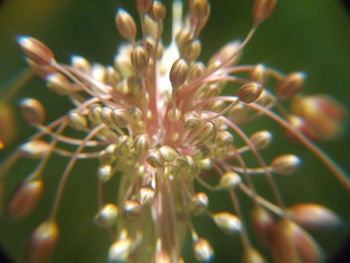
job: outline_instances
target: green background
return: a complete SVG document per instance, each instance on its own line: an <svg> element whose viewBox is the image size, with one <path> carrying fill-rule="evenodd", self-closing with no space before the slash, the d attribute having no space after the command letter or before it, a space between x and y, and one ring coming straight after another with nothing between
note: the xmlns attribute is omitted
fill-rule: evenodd
<svg viewBox="0 0 350 263"><path fill-rule="evenodd" d="M263 24L243 54L242 63L264 63L285 72L302 70L309 73L305 93L329 93L348 106L350 102L350 50L350 16L338 0L281 0L271 18ZM0 7L0 83L4 84L12 78L25 67L18 47L15 42L15 36L19 34L32 35L47 44L55 53L58 61L68 63L70 54L78 54L104 64L112 64L117 45L121 40L114 28L114 16L116 8L122 6L135 14L131 1L113 0L7 0ZM95 172L97 161L92 162L81 162L76 168L67 185L58 219L61 231L57 248L52 262L83 262L92 263L105 261L110 242L108 234L94 226L92 219L97 207L96 194L96 177ZM334 210L347 222L350 218L349 195L326 170L319 161L306 150L299 146L291 145L281 135L281 129L269 121L262 120L244 128L249 133L258 129L271 129L276 136L276 141L270 149L264 153L264 158L269 161L278 154L293 152L299 155L303 160L303 165L299 172L295 175L277 179L287 203L308 202L320 203ZM206 61L217 49L230 40L244 37L251 24L251 0L213 0L210 21L201 36L203 48L202 60ZM61 158L54 158L45 174L45 191L37 209L29 217L17 222L2 217L0 223L0 242L17 263L21 257L25 241L35 227L46 218L51 204L58 180L65 163ZM46 107L49 120L65 113L70 107L68 100L47 91L41 81L33 79L12 103L14 112L18 118L16 141L10 148L23 141L34 131L20 120L16 106L20 97L34 97L40 99ZM217 254L214 262L233 262L241 256L239 238L220 233L208 218L196 218L195 222L199 233L210 240ZM324 142L319 145L332 156L345 170L350 171L350 163L348 151L350 144L350 137L346 131L342 137L331 142ZM337 250L348 231L348 227L344 226L334 231L312 232L326 252L330 254ZM8 195L17 182L31 171L34 162L23 161L10 173L6 180L6 194ZM219 193L210 195L210 206L213 211L231 210L231 206L226 196ZM185 247L186 262L193 262L189 242ZM266 184L263 179L257 178L261 192L268 195ZM241 194L243 211L247 213L249 203ZM114 180L109 189L112 196L117 185ZM1 151L1 160L6 156L6 151ZM170 1L164 2L169 6Z"/></svg>

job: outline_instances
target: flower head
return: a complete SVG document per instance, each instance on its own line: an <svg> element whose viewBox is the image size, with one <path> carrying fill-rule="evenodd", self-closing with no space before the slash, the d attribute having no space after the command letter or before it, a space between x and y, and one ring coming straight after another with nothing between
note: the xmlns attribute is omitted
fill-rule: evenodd
<svg viewBox="0 0 350 263"><path fill-rule="evenodd" d="M317 204L299 204L287 207L275 181L275 176L293 174L301 164L300 158L292 154L277 155L269 164L265 161L261 151L273 145L273 136L267 127L247 136L242 124L251 123L264 116L273 120L283 127L288 137L303 145L316 155L346 188L350 190L350 183L345 173L309 140L336 137L344 116L342 107L325 96L301 96L305 75L299 72L284 74L263 65L238 65L239 58L261 22L269 17L277 0L256 0L252 10L253 24L244 41L232 41L225 45L205 63L199 61L201 50L200 34L208 20L211 9L207 0L190 0L187 14L183 17L183 3L175 0L172 8L173 24L171 44L165 45L162 40L163 22L168 10L159 0L134 1L140 18L140 29L128 11L118 9L115 19L116 29L127 42L120 45L112 66L93 64L83 57L72 56L71 66L59 63L51 49L35 38L23 36L18 40L32 73L44 80L48 88L59 95L69 98L73 106L66 115L45 124L45 109L37 99L27 98L21 102L21 112L25 120L39 130L1 165L0 172L1 179L13 163L21 157L39 159L39 164L14 192L8 201L7 215L14 218L24 217L35 207L43 189L44 168L53 153L68 158L48 218L34 232L28 243L26 260L31 263L46 262L53 251L59 232L57 215L66 182L79 159L96 159L100 162L96 169L99 207L93 220L99 227L106 228L113 238L108 255L108 262L183 262L182 249L185 237L191 238L194 257L201 262L210 262L215 253L209 240L203 237L192 221L195 216L208 216L219 229L230 235L240 235L242 242L242 255L244 262L263 262L263 256L255 249L247 230L249 226L243 216L238 192L242 192L250 198L252 203L251 215L253 231L269 249L276 262L281 262L285 256L281 251L286 251L293 262L312 260L317 263L322 255L315 241L303 228L312 226L333 227L339 224L339 218L329 209ZM233 211L215 211L206 192L225 191L233 204ZM118 199L113 203L104 200L103 189L114 176L119 179ZM254 180L255 176L265 177L274 196L274 201L269 201L258 192ZM219 95L229 82L233 86L235 95L230 96ZM65 133L71 129L76 130L85 135L83 139L71 137ZM250 167L245 156L250 153L256 159L256 167ZM335 129L324 129L321 136L315 130L323 126L333 125ZM207 191L197 192L197 185L201 185ZM76 146L73 151L63 145Z"/></svg>

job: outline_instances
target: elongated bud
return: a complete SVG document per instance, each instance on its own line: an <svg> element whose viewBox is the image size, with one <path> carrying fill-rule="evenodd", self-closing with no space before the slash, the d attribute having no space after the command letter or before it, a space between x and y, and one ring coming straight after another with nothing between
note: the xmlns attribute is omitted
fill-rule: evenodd
<svg viewBox="0 0 350 263"><path fill-rule="evenodd" d="M293 97L302 89L304 82L305 78L305 74L301 72L294 72L296 73L291 73L289 74L277 84L276 90L276 94L279 98L284 99L289 99Z"/></svg>
<svg viewBox="0 0 350 263"><path fill-rule="evenodd" d="M178 154L175 149L169 146L162 146L159 150L161 157L167 162L171 162L175 160L178 156Z"/></svg>
<svg viewBox="0 0 350 263"><path fill-rule="evenodd" d="M111 121L112 119L113 124L120 128L123 128L127 126L128 124L128 117L126 111L122 109L114 109L112 112L111 117Z"/></svg>
<svg viewBox="0 0 350 263"><path fill-rule="evenodd" d="M236 216L227 212L219 212L221 213L217 213L212 216L214 221L219 228L223 231L229 234L233 234L241 231L242 229L242 224L240 219Z"/></svg>
<svg viewBox="0 0 350 263"><path fill-rule="evenodd" d="M265 19L269 17L275 6L277 2L277 0L255 0L255 2L253 8L253 16L256 21L260 21Z"/></svg>
<svg viewBox="0 0 350 263"><path fill-rule="evenodd" d="M68 122L71 127L77 130L86 130L88 125L87 120L85 116L75 111L71 111L68 116Z"/></svg>
<svg viewBox="0 0 350 263"><path fill-rule="evenodd" d="M239 184L241 183L241 178L237 173L233 172L226 172L220 179L220 181L218 187L221 189L230 189L235 187Z"/></svg>
<svg viewBox="0 0 350 263"><path fill-rule="evenodd" d="M58 72L56 72L46 76L46 79L47 87L54 92L55 92L61 95L65 95L68 93L73 91L70 83L66 77L62 74Z"/></svg>
<svg viewBox="0 0 350 263"><path fill-rule="evenodd" d="M11 197L7 205L7 215L12 218L18 219L27 216L31 212L36 205L41 195L43 188L43 184L42 180L34 179L28 179L23 181L14 192Z"/></svg>
<svg viewBox="0 0 350 263"><path fill-rule="evenodd" d="M126 200L124 203L124 208L123 206L124 213L126 217L137 217L140 213L142 209L142 208L139 202L132 200Z"/></svg>
<svg viewBox="0 0 350 263"><path fill-rule="evenodd" d="M209 14L209 4L207 0L190 0L189 7L189 11L192 16L196 18L203 18L208 16Z"/></svg>
<svg viewBox="0 0 350 263"><path fill-rule="evenodd" d="M274 173L281 175L288 175L294 173L299 166L300 166L301 162L300 158L295 155L290 154L286 154L275 158L271 163L271 166Z"/></svg>
<svg viewBox="0 0 350 263"><path fill-rule="evenodd" d="M152 13L152 18L157 21L160 21L164 19L166 15L166 9L164 5L159 1L155 1L153 4Z"/></svg>
<svg viewBox="0 0 350 263"><path fill-rule="evenodd" d="M253 134L250 138L250 139L254 145L257 150L262 150L268 147L270 144L272 140L272 136L271 132L264 130L263 131L259 131Z"/></svg>
<svg viewBox="0 0 350 263"><path fill-rule="evenodd" d="M207 240L203 238L198 238L200 239L195 240L193 244L193 249L195 258L200 262L209 262L212 258L214 254L213 248L212 248L210 244Z"/></svg>
<svg viewBox="0 0 350 263"><path fill-rule="evenodd" d="M249 249L245 249L242 256L242 263L264 263L266 262L262 256L256 249L252 248L247 248Z"/></svg>
<svg viewBox="0 0 350 263"><path fill-rule="evenodd" d="M94 221L98 226L103 227L109 227L113 226L116 222L118 214L118 210L117 206L111 203L110 203L103 205L103 206L95 216L94 219Z"/></svg>
<svg viewBox="0 0 350 263"><path fill-rule="evenodd" d="M189 67L186 61L185 60L180 58L181 59L176 60L173 64L170 71L170 76L169 74L170 81L173 87L177 87L183 84L185 81L187 77L189 69Z"/></svg>
<svg viewBox="0 0 350 263"><path fill-rule="evenodd" d="M87 73L89 74L91 70L91 65L89 61L85 58L81 56L80 56L75 55L71 56L71 65L75 68L82 72Z"/></svg>
<svg viewBox="0 0 350 263"><path fill-rule="evenodd" d="M19 150L22 155L27 158L40 158L44 156L50 151L50 147L48 143L44 141L40 140L35 140L22 144L19 148Z"/></svg>
<svg viewBox="0 0 350 263"><path fill-rule="evenodd" d="M147 162L153 167L155 168L159 167L163 167L164 165L164 159L163 159L161 154L159 150L153 150L149 155L147 158Z"/></svg>
<svg viewBox="0 0 350 263"><path fill-rule="evenodd" d="M111 165L107 164L105 165L101 165L98 169L98 177L101 181L106 182L110 180L112 178L113 174L113 169Z"/></svg>
<svg viewBox="0 0 350 263"><path fill-rule="evenodd" d="M297 204L287 209L290 214L292 219L297 223L303 227L308 228L317 228L321 229L338 227L341 222L340 218L333 212L329 209L325 207L318 204L306 203L300 203L302 204Z"/></svg>
<svg viewBox="0 0 350 263"><path fill-rule="evenodd" d="M108 263L118 263L125 262L125 261L128 257L131 251L133 241L129 238L125 238L127 239L120 240L113 243L109 250L108 261Z"/></svg>
<svg viewBox="0 0 350 263"><path fill-rule="evenodd" d="M124 38L130 41L134 41L135 40L137 31L135 22L133 18L124 10L119 8L116 16L116 20L115 20L118 31L121 35Z"/></svg>
<svg viewBox="0 0 350 263"><path fill-rule="evenodd" d="M45 118L45 111L43 106L38 100L31 98L28 98L21 100L20 107L21 113L26 122L31 125L37 125L43 123L43 122Z"/></svg>
<svg viewBox="0 0 350 263"><path fill-rule="evenodd" d="M152 188L148 187L143 187L140 189L139 196L140 194L139 199L141 200L139 200L141 205L148 205L152 204L153 200L154 200L155 192Z"/></svg>
<svg viewBox="0 0 350 263"><path fill-rule="evenodd" d="M136 0L135 3L136 9L140 12L144 13L148 13L152 10L153 0Z"/></svg>
<svg viewBox="0 0 350 263"><path fill-rule="evenodd" d="M137 72L141 72L145 70L149 62L149 54L147 50L147 49L140 45L137 45L131 53L131 62L134 68Z"/></svg>
<svg viewBox="0 0 350 263"><path fill-rule="evenodd" d="M203 192L199 192L192 196L190 204L191 210L191 212L197 215L203 213L207 208L209 204L209 200L207 195Z"/></svg>
<svg viewBox="0 0 350 263"><path fill-rule="evenodd" d="M266 70L264 65L263 64L259 64L255 66L254 66L250 72L249 73L249 78L252 82L256 82L260 84L264 84L266 79Z"/></svg>
<svg viewBox="0 0 350 263"><path fill-rule="evenodd" d="M21 48L24 55L29 59L36 64L41 65L46 65L50 64L55 61L54 56L54 55L50 49L44 44L38 40L32 37L26 36L20 36L16 38Z"/></svg>
<svg viewBox="0 0 350 263"><path fill-rule="evenodd" d="M263 208L258 206L254 206L252 210L251 216L252 226L257 237L264 245L268 246L272 243L271 242L273 231L275 224L274 220L272 216L268 211Z"/></svg>
<svg viewBox="0 0 350 263"><path fill-rule="evenodd" d="M56 245L57 240L58 236L58 228L56 222L52 221L46 221L38 226L32 235L27 245L25 262L32 263L46 263L51 256Z"/></svg>
<svg viewBox="0 0 350 263"><path fill-rule="evenodd" d="M247 103L251 103L255 101L259 97L263 90L261 86L257 83L247 83L240 87L238 91L237 92L237 96L242 102Z"/></svg>

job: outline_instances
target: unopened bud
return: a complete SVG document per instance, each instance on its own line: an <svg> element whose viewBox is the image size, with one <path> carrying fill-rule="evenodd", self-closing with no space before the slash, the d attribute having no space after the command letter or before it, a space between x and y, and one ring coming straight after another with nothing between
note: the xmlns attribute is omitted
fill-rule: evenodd
<svg viewBox="0 0 350 263"><path fill-rule="evenodd" d="M36 64L41 65L46 65L50 64L55 61L54 56L54 55L50 49L44 44L38 40L32 37L26 36L20 36L16 38L21 48L24 55L30 60Z"/></svg>
<svg viewBox="0 0 350 263"><path fill-rule="evenodd" d="M140 190L140 204L143 205L149 205L153 202L155 194L155 192L152 188L148 187L142 187Z"/></svg>
<svg viewBox="0 0 350 263"><path fill-rule="evenodd" d="M131 62L134 68L137 72L141 72L145 70L149 62L149 54L147 50L147 49L140 45L139 45L135 47L131 53Z"/></svg>
<svg viewBox="0 0 350 263"><path fill-rule="evenodd" d="M111 114L111 119L114 125L115 125L120 128L123 128L127 126L128 124L128 117L126 111L122 109L114 109Z"/></svg>
<svg viewBox="0 0 350 263"><path fill-rule="evenodd" d="M94 221L98 226L103 227L109 227L113 226L116 222L116 221L118 214L118 209L116 205L110 203L103 205L103 206L95 216L94 219Z"/></svg>
<svg viewBox="0 0 350 263"><path fill-rule="evenodd" d="M111 165L107 164L108 165L103 165L98 168L98 177L101 181L106 182L110 180L113 175L113 169Z"/></svg>
<svg viewBox="0 0 350 263"><path fill-rule="evenodd" d="M220 179L220 181L218 187L221 189L229 189L234 187L241 183L241 178L237 173L233 172L226 172Z"/></svg>
<svg viewBox="0 0 350 263"><path fill-rule="evenodd" d="M124 213L126 217L137 217L140 213L142 208L141 207L140 203L136 201L132 200L126 200L124 203L124 208L123 206Z"/></svg>
<svg viewBox="0 0 350 263"><path fill-rule="evenodd" d="M259 97L263 90L261 86L261 85L258 84L253 82L252 83L248 83L241 86L237 92L237 96L242 102L247 103L251 103L255 101Z"/></svg>
<svg viewBox="0 0 350 263"><path fill-rule="evenodd" d="M302 89L305 79L305 74L301 72L294 72L296 73L291 73L284 77L277 85L276 90L276 96L282 99L289 99L293 97Z"/></svg>
<svg viewBox="0 0 350 263"><path fill-rule="evenodd" d="M62 73L56 72L46 76L46 79L47 87L51 90L61 95L65 95L70 92L72 87L70 83L66 77L62 74Z"/></svg>
<svg viewBox="0 0 350 263"><path fill-rule="evenodd" d="M132 247L132 241L130 238L126 238L126 239L115 241L111 246L109 250L108 261L108 263L116 263L125 262L125 261L128 257Z"/></svg>
<svg viewBox="0 0 350 263"><path fill-rule="evenodd" d="M260 21L265 19L269 17L275 6L277 2L277 0L255 0L255 2L253 8L253 16L255 20Z"/></svg>
<svg viewBox="0 0 350 263"><path fill-rule="evenodd" d="M21 113L26 122L31 125L35 125L43 123L43 122L45 118L45 111L43 106L38 100L31 98L27 98L22 100L21 99L20 106Z"/></svg>
<svg viewBox="0 0 350 263"><path fill-rule="evenodd" d="M147 158L147 162L153 167L155 168L159 167L163 167L164 165L164 159L163 159L159 150L155 150L151 152Z"/></svg>
<svg viewBox="0 0 350 263"><path fill-rule="evenodd" d="M26 254L26 262L31 263L44 263L48 261L51 256L56 245L57 240L58 236L58 228L56 222L52 221L46 221L38 226L32 235L27 245Z"/></svg>
<svg viewBox="0 0 350 263"><path fill-rule="evenodd" d="M163 147L159 148L159 151L163 159L167 162L171 162L175 160L178 156L178 154L175 149L169 146L161 146Z"/></svg>
<svg viewBox="0 0 350 263"><path fill-rule="evenodd" d="M271 244L272 235L275 224L274 220L272 216L268 211L263 208L259 206L255 206L252 210L251 216L252 226L257 237L262 243L268 246Z"/></svg>
<svg viewBox="0 0 350 263"><path fill-rule="evenodd" d="M27 179L19 185L10 198L7 207L7 213L9 217L17 219L25 216L29 214L33 209L36 205L41 195L43 188L43 184L42 180L34 179Z"/></svg>
<svg viewBox="0 0 350 263"><path fill-rule="evenodd" d="M147 135L143 134L136 136L135 141L135 149L138 154L143 155L146 153L150 146L150 142Z"/></svg>
<svg viewBox="0 0 350 263"><path fill-rule="evenodd" d="M134 41L136 36L137 31L135 22L133 18L124 10L119 8L116 16L116 20L115 20L118 31L124 38L130 41Z"/></svg>
<svg viewBox="0 0 350 263"><path fill-rule="evenodd" d="M321 229L338 227L341 222L340 218L334 212L327 208L318 204L306 203L301 203L288 208L288 211L294 221L303 227L308 228L316 228Z"/></svg>
<svg viewBox="0 0 350 263"><path fill-rule="evenodd" d="M88 60L83 57L75 55L73 56L71 56L71 65L75 68L82 72L90 74L91 66Z"/></svg>
<svg viewBox="0 0 350 263"><path fill-rule="evenodd" d="M166 9L164 5L160 1L156 1L153 3L152 14L152 18L157 21L160 21L164 19L166 15Z"/></svg>
<svg viewBox="0 0 350 263"><path fill-rule="evenodd" d="M261 150L267 148L270 144L272 140L272 135L269 131L263 130L264 131L259 131L253 134L250 138L250 139L254 145L257 150Z"/></svg>
<svg viewBox="0 0 350 263"><path fill-rule="evenodd" d="M136 9L140 12L144 13L148 13L152 10L153 0L137 0L135 1Z"/></svg>
<svg viewBox="0 0 350 263"><path fill-rule="evenodd" d="M87 126L87 120L85 116L75 111L71 111L68 116L68 122L71 127L77 130L86 130Z"/></svg>
<svg viewBox="0 0 350 263"><path fill-rule="evenodd" d="M195 214L200 214L204 212L207 209L209 202L208 196L203 192L199 192L192 196L190 205L191 209L191 211Z"/></svg>
<svg viewBox="0 0 350 263"><path fill-rule="evenodd" d="M249 73L249 78L252 82L256 82L260 84L264 84L266 79L266 70L264 65L263 64L259 64L255 66L254 66L250 72Z"/></svg>
<svg viewBox="0 0 350 263"><path fill-rule="evenodd" d="M286 154L275 158L271 163L271 166L274 173L281 175L288 175L294 173L299 166L300 166L301 162L300 158L295 155L290 154Z"/></svg>
<svg viewBox="0 0 350 263"><path fill-rule="evenodd" d="M203 238L198 238L193 244L193 249L195 258L200 262L207 262L211 260L214 254L214 253L213 249L210 244L207 240Z"/></svg>
<svg viewBox="0 0 350 263"><path fill-rule="evenodd" d="M187 77L189 69L189 67L186 61L185 60L180 58L181 59L176 60L173 64L170 71L170 76L169 74L170 81L173 87L178 87L184 83Z"/></svg>
<svg viewBox="0 0 350 263"><path fill-rule="evenodd" d="M207 0L190 0L189 6L189 10L191 15L196 18L203 18L208 16L209 14L209 4Z"/></svg>
<svg viewBox="0 0 350 263"><path fill-rule="evenodd" d="M40 158L46 155L50 150L50 146L47 142L40 140L34 140L23 144L19 147L19 150L22 155L27 158Z"/></svg>
<svg viewBox="0 0 350 263"><path fill-rule="evenodd" d="M242 229L242 224L240 219L236 216L227 212L221 212L213 215L213 219L217 226L223 231L230 234L236 233L241 231Z"/></svg>

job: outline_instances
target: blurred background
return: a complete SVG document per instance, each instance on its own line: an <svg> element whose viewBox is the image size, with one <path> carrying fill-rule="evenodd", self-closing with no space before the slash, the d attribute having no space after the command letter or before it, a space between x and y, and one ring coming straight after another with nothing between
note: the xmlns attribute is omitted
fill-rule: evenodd
<svg viewBox="0 0 350 263"><path fill-rule="evenodd" d="M329 0L284 0L279 2L275 11L269 20L264 22L244 52L241 63L262 63L284 72L305 71L308 77L304 94L329 93L349 108L350 102L350 14L341 1ZM21 34L33 36L48 45L54 52L58 61L68 63L72 54L79 54L94 62L111 65L118 45L122 41L116 32L114 24L114 16L117 7L123 7L136 16L132 0L5 0L0 3L0 89L17 76L25 67L20 51L15 41L16 36ZM278 154L295 153L303 159L303 165L297 174L288 177L276 178L288 205L300 202L309 202L320 203L337 212L344 220L344 226L333 231L310 232L320 243L326 254L333 255L343 243L348 234L347 223L350 217L349 195L319 161L301 146L290 144L283 136L280 128L269 121L262 120L244 128L249 133L258 129L268 129L273 131L276 136L276 143L264 153L264 158L268 161ZM61 230L58 245L51 263L63 262L90 263L105 262L110 241L108 233L96 227L92 221L97 208L96 191L97 178L95 172L97 162L83 162L78 164L68 182L59 212L58 221ZM211 17L201 36L203 51L202 58L204 62L223 45L230 40L243 38L251 26L251 14L252 0L211 0ZM46 219L65 160L54 158L45 173L45 190L42 198L32 215L20 221L12 221L2 216L0 220L0 243L4 249L15 262L20 262L26 240L36 226ZM19 143L24 141L34 130L22 122L16 106L21 97L34 97L40 99L47 110L47 119L50 120L67 112L71 104L64 98L47 91L42 81L34 79L11 101L0 100L0 111L6 109L11 105L11 111L16 121L16 125L11 133L11 140L0 153L1 161ZM195 223L200 234L210 240L216 252L215 262L233 262L240 257L240 245L238 237L231 237L219 232L208 218L197 218ZM321 148L328 152L345 170L350 171L350 161L349 157L350 137L347 129L341 137L333 141L320 143ZM21 179L28 175L34 166L34 161L21 161L5 179L5 192L7 196ZM212 211L231 210L231 206L226 196L219 193L210 196ZM191 246L189 242L184 249L187 262L195 262L191 253ZM259 191L269 196L268 190L263 179L257 179ZM240 196L244 213L249 215L249 201L244 196ZM116 183L109 188L110 196L116 195L117 188ZM163 1L169 8L171 0Z"/></svg>

